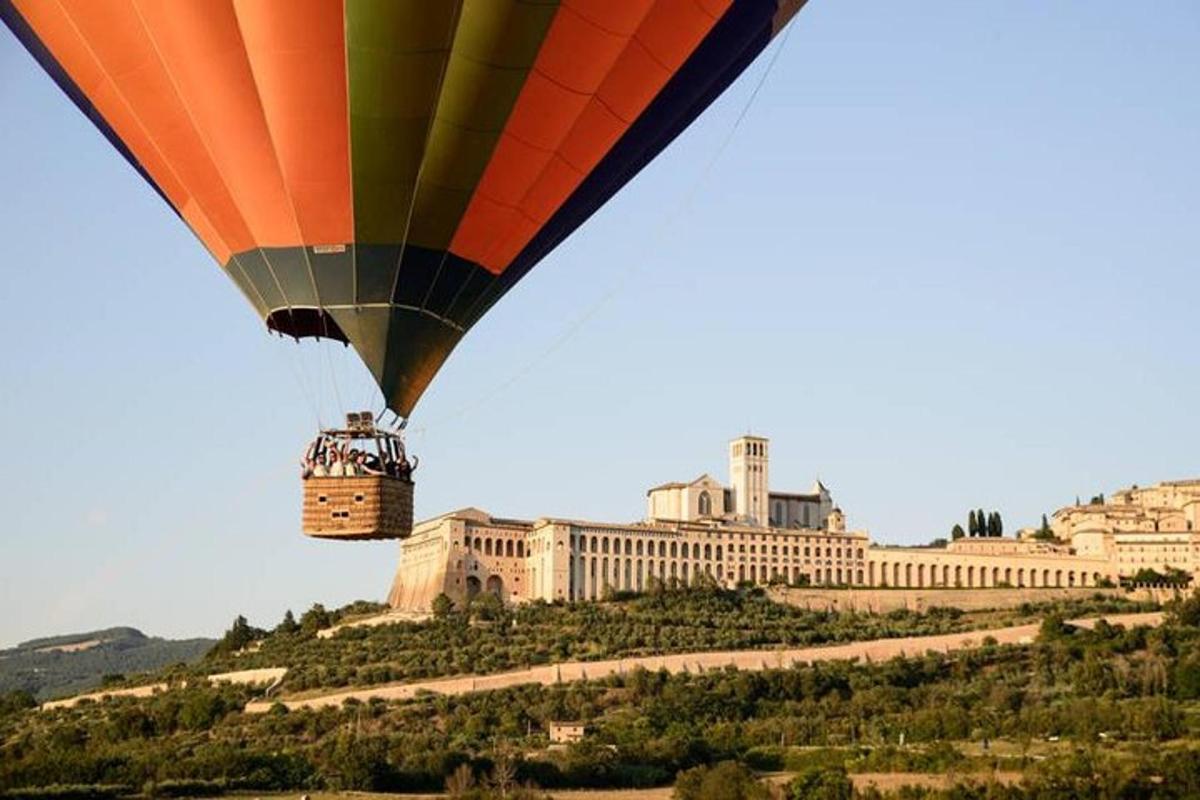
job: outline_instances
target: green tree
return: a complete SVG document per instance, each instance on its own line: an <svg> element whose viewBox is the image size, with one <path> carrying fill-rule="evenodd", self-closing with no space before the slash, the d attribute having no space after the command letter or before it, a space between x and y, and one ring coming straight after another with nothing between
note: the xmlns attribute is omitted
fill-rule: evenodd
<svg viewBox="0 0 1200 800"><path fill-rule="evenodd" d="M436 618L443 619L448 617L454 612L454 604L450 597L444 593L440 593L433 601L431 605L432 612Z"/></svg>
<svg viewBox="0 0 1200 800"><path fill-rule="evenodd" d="M303 614L300 620L300 626L301 632L311 636L316 634L317 631L330 627L332 624L332 619L329 613L321 603L315 603L310 609Z"/></svg>
<svg viewBox="0 0 1200 800"><path fill-rule="evenodd" d="M503 616L504 608L503 603L500 598L491 592L484 592L473 600L469 606L473 617L478 620L489 621L499 620Z"/></svg>
<svg viewBox="0 0 1200 800"><path fill-rule="evenodd" d="M964 537L965 533L961 525L955 524L952 529L951 534L951 540L958 540Z"/></svg>
<svg viewBox="0 0 1200 800"><path fill-rule="evenodd" d="M974 510L969 511L968 524L968 530L969 536L973 538L979 536L979 524Z"/></svg>
<svg viewBox="0 0 1200 800"><path fill-rule="evenodd" d="M1034 534L1034 538L1041 540L1051 540L1055 538L1052 530L1048 521L1047 515L1043 513L1041 519L1041 525L1038 531Z"/></svg>
<svg viewBox="0 0 1200 800"><path fill-rule="evenodd" d="M1171 602L1167 606L1167 618L1172 624L1189 627L1200 627L1200 589L1189 597Z"/></svg>
<svg viewBox="0 0 1200 800"><path fill-rule="evenodd" d="M210 655L230 654L238 652L256 640L266 636L266 631L250 626L245 616L238 615L231 626L217 643L210 651Z"/></svg>
<svg viewBox="0 0 1200 800"><path fill-rule="evenodd" d="M787 787L787 797L791 800L851 800L853 793L853 787L845 769L840 766L809 768L792 780Z"/></svg>
<svg viewBox="0 0 1200 800"><path fill-rule="evenodd" d="M748 768L738 762L724 761L711 767L701 766L684 771L679 774L675 785L673 797L677 800L768 800L770 792L763 784L759 782Z"/></svg>
<svg viewBox="0 0 1200 800"><path fill-rule="evenodd" d="M275 628L274 633L281 634L291 634L300 631L300 626L295 619L292 611L288 609L279 625Z"/></svg>

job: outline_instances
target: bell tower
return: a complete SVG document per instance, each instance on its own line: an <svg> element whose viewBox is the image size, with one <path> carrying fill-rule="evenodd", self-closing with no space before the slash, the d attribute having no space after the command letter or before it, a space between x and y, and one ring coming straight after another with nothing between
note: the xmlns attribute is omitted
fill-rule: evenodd
<svg viewBox="0 0 1200 800"><path fill-rule="evenodd" d="M759 526L766 526L769 517L768 498L768 440L764 437L745 435L730 442L730 482L732 489L734 505L733 510L737 517Z"/></svg>

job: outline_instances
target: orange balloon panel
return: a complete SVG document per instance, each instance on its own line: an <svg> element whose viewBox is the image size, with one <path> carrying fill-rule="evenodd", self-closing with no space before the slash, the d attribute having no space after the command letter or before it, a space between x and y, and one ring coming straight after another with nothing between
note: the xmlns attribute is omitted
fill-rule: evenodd
<svg viewBox="0 0 1200 800"><path fill-rule="evenodd" d="M407 415L460 338L495 302L685 129L754 59L805 0L389 0L0 0L0 17L77 106L194 231L272 330L299 337L323 336L351 343L374 374L391 409Z"/></svg>

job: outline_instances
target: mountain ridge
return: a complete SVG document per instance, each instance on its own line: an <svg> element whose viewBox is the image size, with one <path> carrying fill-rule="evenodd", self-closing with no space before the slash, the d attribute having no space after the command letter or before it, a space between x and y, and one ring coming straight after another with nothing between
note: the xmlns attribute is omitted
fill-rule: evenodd
<svg viewBox="0 0 1200 800"><path fill-rule="evenodd" d="M97 688L110 676L124 676L157 670L175 663L192 663L198 660L212 647L216 640L202 637L176 640L150 636L131 626L115 626L109 628L29 639L11 648L0 649L0 693L24 690L39 700L47 700Z"/></svg>

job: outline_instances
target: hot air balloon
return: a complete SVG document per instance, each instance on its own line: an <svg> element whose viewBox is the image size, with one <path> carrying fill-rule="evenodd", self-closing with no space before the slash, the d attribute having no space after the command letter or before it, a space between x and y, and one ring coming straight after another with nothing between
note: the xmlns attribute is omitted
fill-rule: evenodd
<svg viewBox="0 0 1200 800"><path fill-rule="evenodd" d="M299 338L321 337L349 343L375 378L389 409L406 418L456 344L487 310L675 138L742 72L801 7L804 0L0 0L0 17L69 97L189 226L272 331Z"/></svg>

